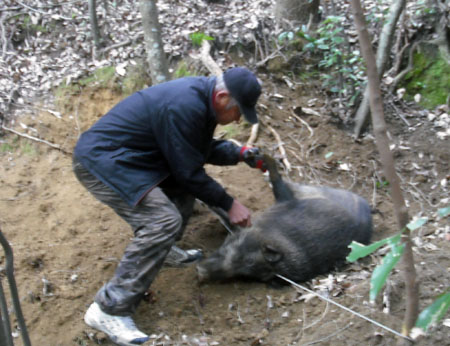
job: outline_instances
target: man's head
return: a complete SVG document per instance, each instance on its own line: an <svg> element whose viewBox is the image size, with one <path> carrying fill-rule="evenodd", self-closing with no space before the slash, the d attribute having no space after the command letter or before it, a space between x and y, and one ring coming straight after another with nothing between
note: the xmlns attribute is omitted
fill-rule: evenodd
<svg viewBox="0 0 450 346"><path fill-rule="evenodd" d="M217 122L222 125L230 123L233 121L239 121L242 113L248 122L254 124L258 121L255 108L258 99L261 93L261 84L254 74L245 68L238 67L227 70L222 76L217 77L216 87L214 93L214 105L217 115Z"/></svg>

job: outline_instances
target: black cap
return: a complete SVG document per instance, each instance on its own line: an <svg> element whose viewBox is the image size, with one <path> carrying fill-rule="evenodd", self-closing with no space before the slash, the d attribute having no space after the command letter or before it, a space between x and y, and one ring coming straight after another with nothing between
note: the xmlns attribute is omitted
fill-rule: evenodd
<svg viewBox="0 0 450 346"><path fill-rule="evenodd" d="M261 86L255 75L246 68L239 67L235 67L224 72L223 76L225 84L232 97L237 101L241 112L249 123L256 124L258 121L255 107L258 99L261 93Z"/></svg>

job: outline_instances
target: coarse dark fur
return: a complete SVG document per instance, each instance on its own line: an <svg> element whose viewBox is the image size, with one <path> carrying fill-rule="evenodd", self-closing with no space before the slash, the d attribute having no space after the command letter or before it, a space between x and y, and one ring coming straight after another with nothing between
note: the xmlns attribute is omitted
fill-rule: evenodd
<svg viewBox="0 0 450 346"><path fill-rule="evenodd" d="M371 208L363 198L346 190L289 183L283 181L277 170L276 161L267 155L263 157L269 172L276 203L264 212L252 227L230 236L218 250L198 265L199 279L204 280L225 279L233 277L247 277L263 281L273 280L277 273L297 282L306 281L317 275L325 273L333 269L338 263L343 261L349 252L348 246L353 240L365 244L370 241L372 230Z"/></svg>

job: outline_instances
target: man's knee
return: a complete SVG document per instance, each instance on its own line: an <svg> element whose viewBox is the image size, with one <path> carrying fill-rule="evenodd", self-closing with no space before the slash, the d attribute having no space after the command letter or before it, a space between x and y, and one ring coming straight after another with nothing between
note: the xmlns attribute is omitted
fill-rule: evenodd
<svg viewBox="0 0 450 346"><path fill-rule="evenodd" d="M169 233L173 234L173 235L177 241L181 236L183 229L183 218L180 212L175 208L176 209L171 209L167 212L166 217L166 231Z"/></svg>
<svg viewBox="0 0 450 346"><path fill-rule="evenodd" d="M177 240L182 229L183 219L177 208L163 207L151 214L151 218L146 215L135 215L134 220L135 236L142 238L169 239L173 239Z"/></svg>

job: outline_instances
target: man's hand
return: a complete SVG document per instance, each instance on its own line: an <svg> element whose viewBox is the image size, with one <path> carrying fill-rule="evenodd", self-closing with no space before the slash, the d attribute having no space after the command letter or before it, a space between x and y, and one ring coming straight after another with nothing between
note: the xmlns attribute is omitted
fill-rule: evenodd
<svg viewBox="0 0 450 346"><path fill-rule="evenodd" d="M248 165L253 168L259 168L264 173L267 169L258 148L253 147L249 147L243 146L240 150L240 159L246 163Z"/></svg>
<svg viewBox="0 0 450 346"><path fill-rule="evenodd" d="M242 227L250 227L251 225L251 215L249 210L243 205L238 201L235 198L229 211L228 212L229 219L231 223Z"/></svg>

